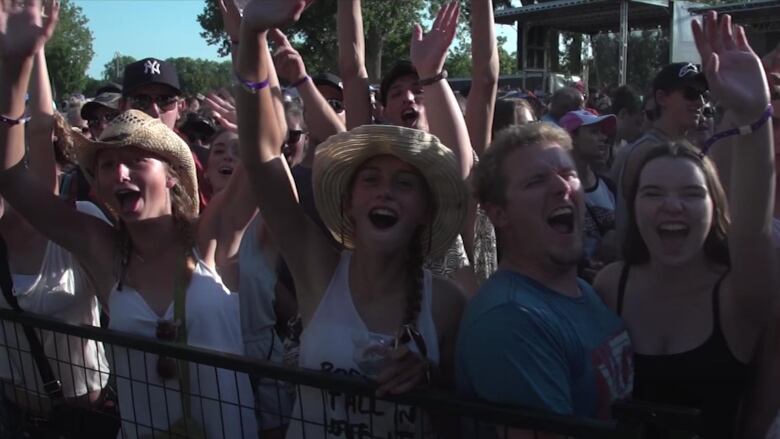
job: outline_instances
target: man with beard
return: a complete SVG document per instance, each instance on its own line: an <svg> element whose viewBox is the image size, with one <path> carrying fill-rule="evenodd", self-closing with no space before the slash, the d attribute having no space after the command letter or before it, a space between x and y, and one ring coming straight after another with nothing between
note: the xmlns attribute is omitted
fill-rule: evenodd
<svg viewBox="0 0 780 439"><path fill-rule="evenodd" d="M488 279L468 305L461 324L456 355L457 388L466 395L493 402L537 408L561 414L608 419L613 400L630 397L633 379L632 354L629 338L622 321L603 304L591 286L577 277L578 264L583 252L584 192L571 154L572 141L565 131L551 124L531 124L509 128L499 134L476 168L474 178L479 201L495 226L502 252L499 270ZM515 432L516 437L524 437L524 432Z"/></svg>

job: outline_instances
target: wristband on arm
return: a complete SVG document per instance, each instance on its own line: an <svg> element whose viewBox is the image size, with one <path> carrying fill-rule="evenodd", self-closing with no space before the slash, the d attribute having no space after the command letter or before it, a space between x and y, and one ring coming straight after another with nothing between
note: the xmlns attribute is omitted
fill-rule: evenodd
<svg viewBox="0 0 780 439"><path fill-rule="evenodd" d="M270 80L266 79L260 82L254 82L248 81L240 77L238 73L235 73L235 77L237 84L241 86L244 90L252 94L257 94L261 90L269 86L269 81Z"/></svg>
<svg viewBox="0 0 780 439"><path fill-rule="evenodd" d="M32 118L29 116L23 116L17 119L10 118L0 114L0 122L10 127L18 125L23 125L28 122Z"/></svg>
<svg viewBox="0 0 780 439"><path fill-rule="evenodd" d="M769 104L759 119L755 122L749 125L745 125L720 132L713 135L704 142L702 146L700 156L703 158L708 152L714 143L727 137L738 135L745 135L753 133L763 126L773 115L773 106Z"/></svg>

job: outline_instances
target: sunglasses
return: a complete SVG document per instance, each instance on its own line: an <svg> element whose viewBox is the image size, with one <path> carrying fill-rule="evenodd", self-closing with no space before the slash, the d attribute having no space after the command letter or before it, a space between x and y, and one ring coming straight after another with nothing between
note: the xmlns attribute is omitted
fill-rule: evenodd
<svg viewBox="0 0 780 439"><path fill-rule="evenodd" d="M295 144L299 142L303 134L303 130L289 130L287 139L285 143L288 144Z"/></svg>
<svg viewBox="0 0 780 439"><path fill-rule="evenodd" d="M129 99L133 108L139 110L146 112L151 108L152 104L156 104L161 111L166 112L173 110L178 103L178 97L174 95L163 95L154 97L146 95L136 95L129 98Z"/></svg>
<svg viewBox="0 0 780 439"><path fill-rule="evenodd" d="M686 100L693 101L699 100L703 97L707 100L708 94L707 90L702 89L690 86L687 86L680 89L682 95Z"/></svg>
<svg viewBox="0 0 780 439"><path fill-rule="evenodd" d="M336 113L340 113L344 111L344 105L342 101L338 99L327 99L327 102L332 108Z"/></svg>
<svg viewBox="0 0 780 439"><path fill-rule="evenodd" d="M108 123L112 121L120 113L113 112L109 112L111 113L106 113L100 116L88 119L87 122L88 126L93 128L98 126L102 123Z"/></svg>
<svg viewBox="0 0 780 439"><path fill-rule="evenodd" d="M156 369L158 374L162 379L167 380L175 378L178 373L177 361L172 358L160 355L157 360ZM172 342L176 341L178 330L178 324L169 320L159 320L156 329L156 338L161 341Z"/></svg>

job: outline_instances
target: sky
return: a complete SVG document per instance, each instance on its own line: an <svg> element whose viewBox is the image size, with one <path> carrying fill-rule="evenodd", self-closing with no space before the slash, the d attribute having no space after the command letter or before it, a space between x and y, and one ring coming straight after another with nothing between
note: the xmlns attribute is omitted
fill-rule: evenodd
<svg viewBox="0 0 780 439"><path fill-rule="evenodd" d="M183 57L202 58L212 60L228 60L218 55L216 46L209 46L200 35L202 29L197 21L197 16L204 8L205 0L73 0L81 9L89 21L88 25L94 36L93 48L95 55L88 70L88 75L98 79L102 78L103 66L112 59L115 53L119 53L137 58L154 57L163 59L171 57ZM516 38L510 26L498 26L497 33L508 37L507 49L510 53L516 50Z"/></svg>

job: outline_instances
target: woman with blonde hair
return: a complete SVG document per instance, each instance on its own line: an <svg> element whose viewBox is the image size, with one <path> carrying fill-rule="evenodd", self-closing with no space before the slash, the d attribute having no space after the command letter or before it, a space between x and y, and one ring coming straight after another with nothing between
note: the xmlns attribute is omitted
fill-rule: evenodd
<svg viewBox="0 0 780 439"><path fill-rule="evenodd" d="M447 385L451 379L455 339L464 301L462 292L451 282L433 277L423 266L424 256L442 254L458 234L465 215L466 192L454 154L433 136L417 129L381 125L365 126L332 137L319 147L313 166L315 203L326 226L346 251L335 248L329 238L305 214L296 200L288 169L280 148L284 137L272 111L272 96L265 82L273 66L267 62L266 32L298 17L306 2L253 1L245 7L236 73L244 85L237 97L242 158L255 188L274 187L275 191L256 191L259 208L274 239L285 244L279 248L294 278L304 327L300 348L301 367L367 377L378 382L377 397L405 392L429 380ZM322 437L324 426L353 424L375 436L420 434L422 416L405 416L412 408L378 401L372 413L360 413L344 394L327 396L329 403L323 407L323 393L314 389L301 388L286 437ZM324 436L339 437L336 429Z"/></svg>
<svg viewBox="0 0 780 439"><path fill-rule="evenodd" d="M106 127L98 141L78 140L75 150L79 162L99 198L117 218L117 227L76 211L41 186L24 166L24 91L30 75L33 55L53 33L55 24L50 16L42 17L40 1L33 0L25 4L0 7L0 120L0 193L32 226L77 257L94 283L99 297L112 311L110 329L236 354L243 354L237 296L226 289L215 271L213 249L200 233L209 233L209 228L200 229L197 183L192 155L185 142L158 120L134 109L121 114ZM124 436L136 437L168 431L182 433L184 429L200 429L209 437L256 437L257 431L250 383L246 375L196 364L177 364L169 358L117 347L113 350Z"/></svg>

